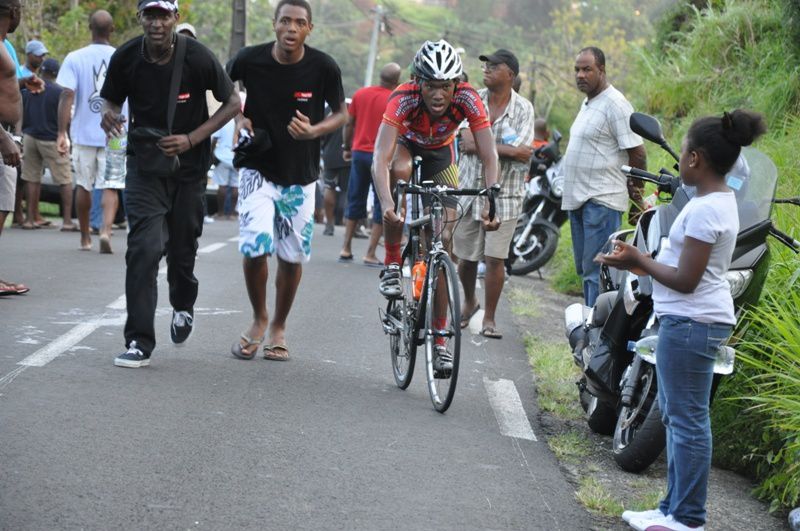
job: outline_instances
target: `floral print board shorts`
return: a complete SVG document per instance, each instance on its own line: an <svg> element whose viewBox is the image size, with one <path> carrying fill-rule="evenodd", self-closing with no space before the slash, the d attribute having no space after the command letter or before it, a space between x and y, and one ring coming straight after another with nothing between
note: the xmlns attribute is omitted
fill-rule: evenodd
<svg viewBox="0 0 800 531"><path fill-rule="evenodd" d="M281 186L265 179L257 170L243 168L240 173L240 182L238 202L239 220L239 250L245 257L252 258L276 254L282 260L292 263L307 263L310 259L312 238L314 226L315 189L316 184Z"/></svg>

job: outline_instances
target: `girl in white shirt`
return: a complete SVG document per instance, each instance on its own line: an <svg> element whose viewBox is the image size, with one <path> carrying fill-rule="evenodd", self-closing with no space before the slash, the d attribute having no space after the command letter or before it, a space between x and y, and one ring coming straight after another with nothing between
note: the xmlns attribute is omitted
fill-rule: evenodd
<svg viewBox="0 0 800 531"><path fill-rule="evenodd" d="M694 121L683 142L679 164L683 184L697 187L697 193L683 209L670 229L669 239L655 259L624 242L616 241L611 255L598 255L595 261L654 278L653 298L654 309L659 320L657 355L658 398L667 435L668 479L667 492L658 509L636 513L628 512L623 516L636 530L702 530L706 519L705 507L712 446L709 405L716 350L729 336L735 322L733 302L725 276L730 265L739 227L735 195L726 185L725 176L735 163L743 146L749 145L767 129L760 114L737 109L720 117L706 117Z"/></svg>

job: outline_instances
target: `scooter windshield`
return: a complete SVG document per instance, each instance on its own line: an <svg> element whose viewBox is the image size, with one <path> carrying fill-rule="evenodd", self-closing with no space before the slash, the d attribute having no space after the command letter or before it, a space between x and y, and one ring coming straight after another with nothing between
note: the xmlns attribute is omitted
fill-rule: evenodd
<svg viewBox="0 0 800 531"><path fill-rule="evenodd" d="M778 173L775 165L767 155L755 148L746 147L730 172L726 175L726 183L735 193L737 201L740 228L740 232L762 222L770 217L776 186Z"/></svg>

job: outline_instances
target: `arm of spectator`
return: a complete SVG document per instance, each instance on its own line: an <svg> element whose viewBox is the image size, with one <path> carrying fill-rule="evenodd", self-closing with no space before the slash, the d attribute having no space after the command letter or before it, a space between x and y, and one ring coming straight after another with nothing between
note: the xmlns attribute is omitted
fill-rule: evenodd
<svg viewBox="0 0 800 531"><path fill-rule="evenodd" d="M332 132L342 127L345 123L347 119L347 107L345 102L341 100L338 111L332 112L321 121L316 124L311 124L309 117L297 110L295 115L290 122L287 128L290 135L296 140L309 140L314 139Z"/></svg>
<svg viewBox="0 0 800 531"><path fill-rule="evenodd" d="M187 152L207 139L216 131L221 128L229 121L235 117L240 112L241 104L239 93L235 90L231 90L227 100L223 104L209 119L188 134L175 134L164 137L157 143L166 156L172 156Z"/></svg>
<svg viewBox="0 0 800 531"><path fill-rule="evenodd" d="M73 90L64 88L61 93L59 98L58 113L58 132L56 146L59 153L63 158L69 156L69 141L68 132L71 119L71 112L75 94Z"/></svg>
<svg viewBox="0 0 800 531"><path fill-rule="evenodd" d="M513 160L524 163L528 163L533 153L533 147L530 145L523 144L516 146L509 144L504 144L498 143L496 146L497 152L499 157Z"/></svg>
<svg viewBox="0 0 800 531"><path fill-rule="evenodd" d="M104 99L101 121L101 127L108 137L122 135L123 130L124 118L121 114L122 106L107 99Z"/></svg>
<svg viewBox="0 0 800 531"><path fill-rule="evenodd" d="M342 148L343 152L343 159L349 162L352 158L352 145L356 118L352 115L348 114L347 122L345 124L343 132L343 144Z"/></svg>
<svg viewBox="0 0 800 531"><path fill-rule="evenodd" d="M19 147L10 134L4 129L0 128L0 156L4 164L13 167L18 167L20 164L20 152Z"/></svg>
<svg viewBox="0 0 800 531"><path fill-rule="evenodd" d="M476 154L478 153L476 145L475 138L472 132L469 128L462 128L461 131L461 139L459 145L462 153L467 154Z"/></svg>

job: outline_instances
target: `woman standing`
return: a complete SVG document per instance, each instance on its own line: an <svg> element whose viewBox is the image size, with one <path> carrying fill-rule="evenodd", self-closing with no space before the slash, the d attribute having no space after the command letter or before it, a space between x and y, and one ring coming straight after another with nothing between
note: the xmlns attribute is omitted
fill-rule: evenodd
<svg viewBox="0 0 800 531"><path fill-rule="evenodd" d="M696 186L697 192L680 213L671 228L668 239L655 259L620 241L614 242L614 250L608 255L598 255L595 261L614 267L648 275L654 279L653 299L660 326L657 353L658 398L667 435L668 479L667 492L658 509L640 512L626 511L622 516L634 529L650 531L703 529L706 518L707 483L711 462L712 440L709 413L710 395L716 351L729 336L735 323L734 309L726 274L731 262L739 226L736 201L733 191L727 187L725 177L740 155L741 147L749 145L767 129L760 114L737 109L720 117L706 117L694 121L683 141L679 169L684 185Z"/></svg>

